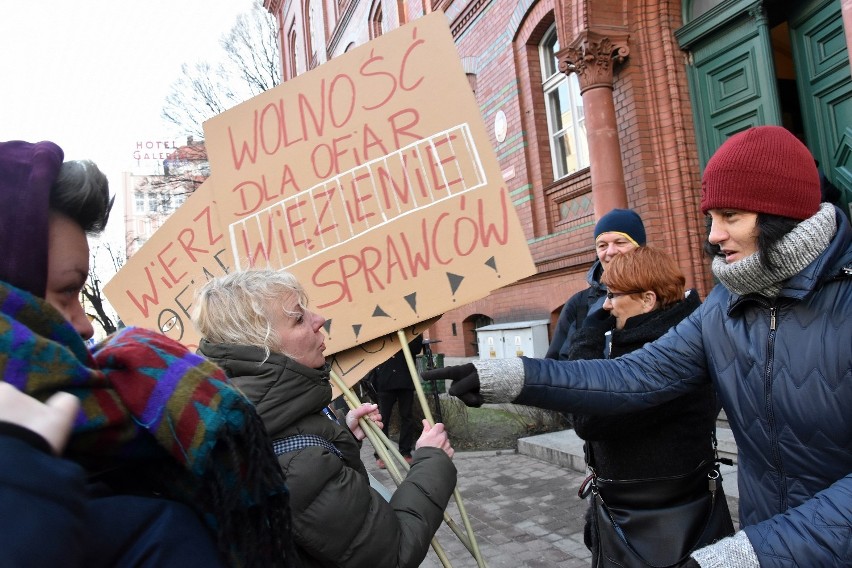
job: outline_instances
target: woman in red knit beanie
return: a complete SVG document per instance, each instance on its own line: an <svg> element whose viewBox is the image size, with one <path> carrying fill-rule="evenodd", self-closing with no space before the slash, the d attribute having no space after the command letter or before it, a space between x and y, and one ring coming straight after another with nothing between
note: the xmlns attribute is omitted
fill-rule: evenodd
<svg viewBox="0 0 852 568"><path fill-rule="evenodd" d="M709 243L713 255L712 270L719 282L699 308L658 340L615 360L573 361L514 359L485 361L428 372L429 379L452 379L451 393L469 404L509 402L585 414L622 414L662 404L711 383L717 391L737 442L740 532L693 552L686 565L712 567L852 566L852 451L852 228L844 212L829 203L820 203L820 182L812 155L798 139L780 126L758 126L730 137L708 162L703 178L701 208L710 221Z"/></svg>

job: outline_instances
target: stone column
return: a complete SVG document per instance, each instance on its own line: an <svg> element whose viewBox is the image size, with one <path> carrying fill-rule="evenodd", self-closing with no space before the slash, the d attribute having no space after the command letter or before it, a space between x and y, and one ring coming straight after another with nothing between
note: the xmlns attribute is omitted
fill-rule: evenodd
<svg viewBox="0 0 852 568"><path fill-rule="evenodd" d="M629 54L628 35L590 31L584 31L566 48L557 53L560 70L565 73L576 73L578 77L585 115L590 158L590 170L593 204L596 220L613 208L627 208L628 206L613 94L613 65L624 61Z"/></svg>

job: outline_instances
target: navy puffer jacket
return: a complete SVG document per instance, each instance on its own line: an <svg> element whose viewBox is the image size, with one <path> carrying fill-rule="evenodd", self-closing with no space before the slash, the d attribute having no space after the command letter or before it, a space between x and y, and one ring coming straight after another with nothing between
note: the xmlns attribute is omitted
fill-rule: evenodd
<svg viewBox="0 0 852 568"><path fill-rule="evenodd" d="M710 380L715 384L738 445L740 520L762 566L852 566L852 371L852 229L844 215L836 209L838 232L824 253L799 274L789 279L774 302L755 296L737 297L720 285L714 289L699 309L657 341L616 360L563 362L524 358L525 385L516 403L575 412L611 414L641 410L677 397Z"/></svg>

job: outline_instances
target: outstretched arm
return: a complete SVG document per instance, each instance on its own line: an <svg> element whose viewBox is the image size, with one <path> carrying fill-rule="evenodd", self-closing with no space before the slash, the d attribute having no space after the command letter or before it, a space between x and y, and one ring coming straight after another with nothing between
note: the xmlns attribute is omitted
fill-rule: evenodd
<svg viewBox="0 0 852 568"><path fill-rule="evenodd" d="M618 414L643 410L673 399L708 381L707 367L701 333L699 309L661 338L639 350L613 360L561 361L546 359L515 358L484 360L424 373L424 378L453 380L449 393L458 397L469 406L479 406L484 403L513 402L557 411L585 414Z"/></svg>

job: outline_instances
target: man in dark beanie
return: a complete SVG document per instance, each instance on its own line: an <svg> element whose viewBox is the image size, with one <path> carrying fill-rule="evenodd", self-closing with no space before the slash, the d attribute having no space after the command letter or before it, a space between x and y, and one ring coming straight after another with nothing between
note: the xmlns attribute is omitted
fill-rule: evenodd
<svg viewBox="0 0 852 568"><path fill-rule="evenodd" d="M470 405L495 402L511 402L576 413L619 414L658 405L710 383L716 389L737 442L740 532L693 552L686 565L710 567L852 566L852 553L852 342L852 229L846 216L832 204L820 203L820 181L812 156L804 145L781 126L759 126L737 134L724 142L708 163L703 177L701 207L712 223L708 243L713 256L712 271L720 282L700 307L661 338L616 360L560 361L519 358L477 362L433 371L428 378L453 380L450 392Z"/></svg>
<svg viewBox="0 0 852 568"><path fill-rule="evenodd" d="M631 209L614 209L600 218L595 227L594 232L595 245L598 258L589 269L586 277L589 287L574 294L567 300L560 314L552 340L545 357L555 359L566 359L572 338L587 316L600 312L606 296L607 288L600 280L606 267L612 259L619 254L632 251L646 243L646 235L644 225L639 215Z"/></svg>

